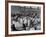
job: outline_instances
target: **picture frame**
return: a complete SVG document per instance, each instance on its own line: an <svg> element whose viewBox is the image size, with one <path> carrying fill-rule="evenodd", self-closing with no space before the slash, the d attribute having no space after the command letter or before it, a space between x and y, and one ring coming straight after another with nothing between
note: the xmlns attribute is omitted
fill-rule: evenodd
<svg viewBox="0 0 46 37"><path fill-rule="evenodd" d="M45 3L42 2L27 2L26 1L24 2L24 1L8 1L5 3L5 34L6 36L39 35L39 34L45 34ZM14 14L17 14L18 15L19 13L16 13L14 11L19 12L19 10L22 12L27 12L27 13L20 13L21 19L23 17L24 18L28 16L29 19L29 16L31 17L31 16L30 16L31 14L30 13L31 13L29 10L31 9L32 12L32 9L34 9L34 11L33 12L35 12L36 11L37 15L38 13L37 13L37 6L39 11L41 12L39 13L42 16L40 17L40 26L39 26L41 29L39 30L38 28L37 30L29 30L29 31L26 31L27 29L26 30L23 30L22 31L20 30L20 31L19 30L18 31L14 31L9 28L11 27L11 20L12 18L11 17L14 16ZM28 15L28 12L30 15ZM21 7L22 9L20 9ZM26 11L26 9L28 10ZM13 13L11 13L13 11ZM18 26L19 27L20 25ZM33 17L33 15L32 16ZM16 9L15 9L16 8ZM18 9L19 9L19 10ZM36 9L36 10L35 9ZM40 9L40 10L39 10ZM21 10L22 10L22 11ZM28 11L29 11L29 12ZM12 14L13 14L13 15ZM24 14L24 15L23 14ZM26 15L27 14L27 15ZM10 20L10 21L9 21ZM20 29L21 29L21 28ZM41 30L41 31L40 30Z"/></svg>

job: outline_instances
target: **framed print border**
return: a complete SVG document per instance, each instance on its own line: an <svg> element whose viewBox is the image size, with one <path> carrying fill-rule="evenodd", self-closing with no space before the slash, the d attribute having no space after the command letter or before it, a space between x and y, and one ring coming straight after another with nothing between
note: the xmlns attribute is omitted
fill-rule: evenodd
<svg viewBox="0 0 46 37"><path fill-rule="evenodd" d="M22 1L5 1L5 36L18 36L27 35L36 35L41 34L45 34L45 3L41 2L28 2L24 1L26 2ZM9 15L8 10L8 3L19 3L30 4L42 4L43 6L43 32L39 33L34 33L22 34L11 34L9 35L8 32L8 13Z"/></svg>

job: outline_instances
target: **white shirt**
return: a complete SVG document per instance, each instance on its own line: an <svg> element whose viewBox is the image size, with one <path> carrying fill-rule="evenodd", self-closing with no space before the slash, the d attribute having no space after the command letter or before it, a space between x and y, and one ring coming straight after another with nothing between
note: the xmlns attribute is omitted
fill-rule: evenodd
<svg viewBox="0 0 46 37"><path fill-rule="evenodd" d="M28 26L30 26L30 20L28 18Z"/></svg>
<svg viewBox="0 0 46 37"><path fill-rule="evenodd" d="M20 23L23 24L23 20L24 19L20 18Z"/></svg>
<svg viewBox="0 0 46 37"><path fill-rule="evenodd" d="M28 22L26 18L22 19L24 20L24 24L26 24Z"/></svg>

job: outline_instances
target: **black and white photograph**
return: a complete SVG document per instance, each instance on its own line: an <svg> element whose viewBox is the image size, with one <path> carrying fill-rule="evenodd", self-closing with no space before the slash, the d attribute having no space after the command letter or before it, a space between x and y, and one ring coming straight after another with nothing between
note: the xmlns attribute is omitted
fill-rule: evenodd
<svg viewBox="0 0 46 37"><path fill-rule="evenodd" d="M11 6L11 31L24 31L22 30L26 31L27 29L27 31L34 30L40 30L41 28L41 24L40 21L41 23L40 12L40 7L37 7L33 6L35 7L31 6L26 6L20 7L22 6Z"/></svg>
<svg viewBox="0 0 46 37"><path fill-rule="evenodd" d="M11 34L20 34L33 33L39 33L43 32L43 5L41 4L28 4L24 3L26 4L22 3L8 3L8 13L9 11L8 16L8 20L9 18L8 25L9 23L8 28L8 33Z"/></svg>

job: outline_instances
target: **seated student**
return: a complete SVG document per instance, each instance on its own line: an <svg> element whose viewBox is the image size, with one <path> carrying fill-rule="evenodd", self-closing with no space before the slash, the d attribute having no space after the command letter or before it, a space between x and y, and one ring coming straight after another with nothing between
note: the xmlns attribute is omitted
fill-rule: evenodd
<svg viewBox="0 0 46 37"><path fill-rule="evenodd" d="M14 21L13 22L12 27L11 27L13 31L19 31L23 30L23 25L18 22Z"/></svg>
<svg viewBox="0 0 46 37"><path fill-rule="evenodd" d="M19 24L18 18L16 19L15 19L11 22L13 22L12 27L11 25L12 30L16 31L20 31L23 30L23 26L20 22Z"/></svg>

